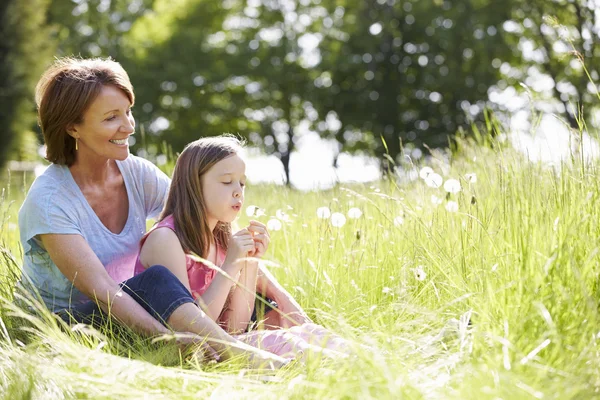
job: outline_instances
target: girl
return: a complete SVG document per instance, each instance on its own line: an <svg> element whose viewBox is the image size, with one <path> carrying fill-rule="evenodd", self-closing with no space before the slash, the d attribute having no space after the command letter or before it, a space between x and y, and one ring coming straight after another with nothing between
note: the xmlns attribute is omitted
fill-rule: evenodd
<svg viewBox="0 0 600 400"><path fill-rule="evenodd" d="M236 138L227 136L200 139L189 144L178 158L165 208L160 215L158 224L143 237L134 273L142 273L147 267L157 264L164 265L176 276L189 291L206 314L239 340L281 355L296 355L306 349L316 349L329 356L337 355L336 351L345 350L346 344L339 338L334 338L318 325L312 324L302 309L282 287L273 288L274 279L269 279L268 272L260 267L258 261L266 252L270 239L266 226L258 221L250 221L248 226L232 234L231 223L235 220L243 206L246 180L244 162L240 156L241 144ZM270 310L265 316L265 326L272 329L293 328L274 332L267 331L246 333L251 323L255 304L257 287L263 296L276 299L278 309ZM198 256L219 267L219 271L200 262ZM327 345L330 349L322 348L317 345Z"/></svg>

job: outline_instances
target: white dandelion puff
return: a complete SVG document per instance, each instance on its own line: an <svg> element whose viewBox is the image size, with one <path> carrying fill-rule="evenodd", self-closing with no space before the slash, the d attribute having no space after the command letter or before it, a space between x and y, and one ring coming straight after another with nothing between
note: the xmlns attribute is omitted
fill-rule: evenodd
<svg viewBox="0 0 600 400"><path fill-rule="evenodd" d="M469 174L465 174L465 179L470 183L476 183L477 181L477 177L476 173L467 173Z"/></svg>
<svg viewBox="0 0 600 400"><path fill-rule="evenodd" d="M431 203L436 206L442 204L443 200L443 198L440 198L434 195L432 195L431 198Z"/></svg>
<svg viewBox="0 0 600 400"><path fill-rule="evenodd" d="M336 212L331 215L331 224L335 227L341 228L346 222L346 218L342 213Z"/></svg>
<svg viewBox="0 0 600 400"><path fill-rule="evenodd" d="M439 174L435 173L430 173L424 180L426 184L430 187L434 188L438 188L442 185L443 179Z"/></svg>
<svg viewBox="0 0 600 400"><path fill-rule="evenodd" d="M432 168L428 167L423 167L419 172L419 177L420 175L421 179L427 179L429 175L434 174L434 172Z"/></svg>
<svg viewBox="0 0 600 400"><path fill-rule="evenodd" d="M265 215L265 211L259 207L255 205L251 205L246 208L246 215L249 217L259 217Z"/></svg>
<svg viewBox="0 0 600 400"><path fill-rule="evenodd" d="M404 218L401 216L396 216L393 221L395 226L398 226L403 225L404 221Z"/></svg>
<svg viewBox="0 0 600 400"><path fill-rule="evenodd" d="M362 212L359 208L353 207L354 208L350 208L347 213L348 217L352 219L357 219L361 217L363 213Z"/></svg>
<svg viewBox="0 0 600 400"><path fill-rule="evenodd" d="M382 289L382 293L387 294L388 294L392 293L392 289L388 287L385 287Z"/></svg>
<svg viewBox="0 0 600 400"><path fill-rule="evenodd" d="M288 214L284 212L280 209L279 208L276 212L276 217L280 220L285 222L289 222L290 220L290 218Z"/></svg>
<svg viewBox="0 0 600 400"><path fill-rule="evenodd" d="M270 219L267 223L267 226L268 230L273 231L278 231L282 229L282 224L280 220L275 218L272 218L274 219Z"/></svg>
<svg viewBox="0 0 600 400"><path fill-rule="evenodd" d="M422 266L420 266L418 267L413 269L413 270L415 277L418 281L422 281L425 280L427 275Z"/></svg>
<svg viewBox="0 0 600 400"><path fill-rule="evenodd" d="M448 201L445 206L445 209L449 212L457 212L459 208L458 205L458 203L454 201Z"/></svg>
<svg viewBox="0 0 600 400"><path fill-rule="evenodd" d="M453 193L457 193L461 191L461 186L459 181L455 179L448 179L444 184L444 189L446 192Z"/></svg>
<svg viewBox="0 0 600 400"><path fill-rule="evenodd" d="M319 207L317 210L317 217L321 219L326 219L330 217L331 216L331 212L329 208L327 207Z"/></svg>

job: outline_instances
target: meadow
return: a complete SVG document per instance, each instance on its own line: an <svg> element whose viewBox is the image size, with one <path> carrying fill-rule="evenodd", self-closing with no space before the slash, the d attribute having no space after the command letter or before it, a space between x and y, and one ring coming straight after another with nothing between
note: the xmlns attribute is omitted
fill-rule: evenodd
<svg viewBox="0 0 600 400"><path fill-rule="evenodd" d="M48 312L31 317L13 304L12 289L18 276L21 254L15 217L31 178L12 177L9 185L5 179L0 211L1 238L0 398L178 398L345 399L349 398L579 399L600 397L599 311L600 231L600 190L598 162L586 163L575 154L571 161L552 167L534 163L500 142L459 140L452 153L435 152L426 164L403 164L403 178L362 185L339 185L332 190L306 193L270 185L248 186L245 206L259 206L266 214L257 218L270 225L272 242L267 255L270 270L316 321L354 343L354 356L334 361L313 356L306 364L296 363L274 372L247 370L242 359L223 363L204 363L192 354L182 354L169 342L147 340L123 329L96 331L84 326L62 329ZM250 218L243 211L240 226Z"/></svg>

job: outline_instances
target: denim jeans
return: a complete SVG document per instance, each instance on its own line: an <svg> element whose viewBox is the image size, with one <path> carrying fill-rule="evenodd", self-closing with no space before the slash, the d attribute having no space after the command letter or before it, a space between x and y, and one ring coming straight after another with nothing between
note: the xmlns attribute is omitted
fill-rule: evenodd
<svg viewBox="0 0 600 400"><path fill-rule="evenodd" d="M165 267L160 265L154 265L143 272L119 284L125 291L150 314L164 325L174 310L186 303L195 303L192 295L174 274ZM68 309L62 310L57 313L65 322L73 322L89 324L99 326L106 320L106 315L95 302L91 300L85 303L75 305Z"/></svg>

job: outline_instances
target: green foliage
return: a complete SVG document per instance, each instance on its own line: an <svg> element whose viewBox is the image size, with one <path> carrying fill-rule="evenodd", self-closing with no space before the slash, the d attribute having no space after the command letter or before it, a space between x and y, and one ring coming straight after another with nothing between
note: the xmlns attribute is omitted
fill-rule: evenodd
<svg viewBox="0 0 600 400"><path fill-rule="evenodd" d="M600 76L600 69L598 61L600 57L600 28L598 24L597 2L585 0L570 0L566 1L552 0L515 1L511 13L511 18L516 24L511 25L505 40L512 45L514 57L510 65L516 70L509 74L509 81L522 80L528 85L527 89L535 92L536 108L548 110L547 103L553 99L553 111L564 118L570 128L579 131L582 119L597 123L595 114L600 97L597 83ZM541 73L550 79L550 89L538 89L534 83Z"/></svg>
<svg viewBox="0 0 600 400"><path fill-rule="evenodd" d="M48 60L53 52L54 44L49 38L50 29L46 24L46 12L50 0L34 0L28 1L6 0L0 3L0 139L0 166L4 164L10 151L26 143L26 132L32 129L35 122L34 91L35 84Z"/></svg>
<svg viewBox="0 0 600 400"><path fill-rule="evenodd" d="M448 165L437 153L429 166L446 179L458 179L463 189L455 194L427 186L421 178L398 188L384 181L369 185L343 186L327 192L300 193L275 186L248 187L247 205L257 205L267 211L263 223L278 215L284 221L281 230L272 230L268 259L273 263L271 270L317 321L353 342L356 355L350 359L330 360L314 359L306 365L296 364L275 373L247 371L240 362L210 365L178 353L177 349L162 342L152 343L129 332L94 331L80 326L71 330L60 326L49 314L29 319L23 333L22 312L4 302L0 314L0 391L5 397L134 398L146 397L201 398L215 397L292 399L299 398L454 398L458 399L527 398L579 399L592 397L600 388L598 321L600 254L598 250L600 195L599 162L560 166L560 171L527 162L521 155L490 139L490 146L475 146L469 138L458 140L457 151ZM351 208L359 208L363 215L336 228L329 219L318 219L316 209L324 206L348 216ZM0 274L13 270L16 263L0 252ZM457 202L457 212L446 210L449 201ZM5 286L14 284L13 276L3 281ZM431 196L443 199L441 204L431 202ZM244 214L239 223L243 226L248 219ZM19 247L11 247L11 253L19 254ZM10 197L21 201L18 192Z"/></svg>
<svg viewBox="0 0 600 400"><path fill-rule="evenodd" d="M322 44L324 82L318 108L321 112L334 111L343 125L334 135L347 151L367 147L382 159L386 151L380 138L381 134L388 147L389 155L397 160L401 153L401 143L410 143L410 147L444 147L460 126L465 128L474 118L482 122L482 111L488 99L487 90L499 79L499 71L492 67L492 59L505 57L510 51L501 35L502 23L510 17L510 4L491 1L406 1L370 2L348 0L344 2L324 2L331 7L331 19Z"/></svg>

